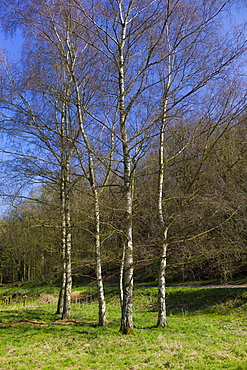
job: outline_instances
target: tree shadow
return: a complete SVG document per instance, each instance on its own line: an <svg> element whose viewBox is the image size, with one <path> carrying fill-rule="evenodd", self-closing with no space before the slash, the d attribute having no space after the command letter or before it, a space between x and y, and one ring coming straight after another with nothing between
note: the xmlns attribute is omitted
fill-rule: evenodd
<svg viewBox="0 0 247 370"><path fill-rule="evenodd" d="M246 288L194 288L190 289L186 288L182 288L174 290L168 290L166 302L167 308L168 313L174 314L184 312L207 311L215 311L220 305L223 309L227 310L240 307L247 302L247 298L245 296ZM157 311L157 303L154 303L151 308L151 311Z"/></svg>
<svg viewBox="0 0 247 370"><path fill-rule="evenodd" d="M6 309L0 311L0 323L16 321L16 320L21 321L25 320L36 321L36 320L49 321L54 320L57 315L48 312L44 310L38 309L31 309L33 310L25 309L19 309L13 310L15 309L7 310Z"/></svg>

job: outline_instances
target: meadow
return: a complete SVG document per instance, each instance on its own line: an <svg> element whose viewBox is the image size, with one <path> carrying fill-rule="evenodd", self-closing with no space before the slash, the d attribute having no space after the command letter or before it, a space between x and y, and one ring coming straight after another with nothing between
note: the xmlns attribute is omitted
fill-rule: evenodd
<svg viewBox="0 0 247 370"><path fill-rule="evenodd" d="M0 369L40 369L44 370L61 369L113 369L117 370L126 369L130 370L183 369L208 370L226 369L247 370L247 288L203 288L167 287L168 328L155 328L157 318L156 301L157 288L150 286L136 286L134 290L134 335L124 336L119 334L120 320L119 299L116 286L110 286L106 287L108 324L104 327L97 327L97 302L93 299L88 299L82 303L72 303L71 319L63 322L60 316L55 314L58 288L53 286L28 286L18 287L4 286L0 287L0 298L11 294L15 297L27 296L25 307L22 298L7 305L1 299L0 312ZM78 286L73 290L89 291L94 298L94 287Z"/></svg>

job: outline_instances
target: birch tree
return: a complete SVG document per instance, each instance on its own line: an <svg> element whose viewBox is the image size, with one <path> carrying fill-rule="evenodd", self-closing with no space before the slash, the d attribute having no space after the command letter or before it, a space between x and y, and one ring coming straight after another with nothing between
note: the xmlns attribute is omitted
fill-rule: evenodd
<svg viewBox="0 0 247 370"><path fill-rule="evenodd" d="M71 95L73 110L77 120L79 133L76 140L73 144L82 173L76 175L78 182L81 176L86 178L89 182L94 203L94 243L96 266L96 274L98 291L99 313L99 326L106 325L106 307L104 293L101 263L100 220L99 195L98 187L96 177L100 178L96 168L96 161L101 172L102 164L106 169L106 177L101 186L103 189L110 172L110 166L112 159L112 149L110 149L109 159L105 158L102 152L106 153L104 148L108 146L108 137L97 133L95 140L93 137L95 131L102 131L101 123L93 119L89 122L88 118L90 110L96 103L98 98L97 93L102 74L97 75L96 69L98 62L98 58L97 53L93 52L91 47L83 39L85 30L81 25L82 20L78 16L78 12L73 11L73 7L69 4L56 4L62 8L59 27L53 18L54 10L49 7L45 10L50 18L50 26L55 36L55 43L57 51L61 58L61 64L65 66L73 91L73 95ZM108 147L112 148L112 133L109 138L110 142ZM96 81L92 82L92 68L94 67L93 75Z"/></svg>
<svg viewBox="0 0 247 370"><path fill-rule="evenodd" d="M81 137L81 141L78 141L75 145L76 151L83 174L89 182L94 204L94 245L95 253L96 275L98 294L98 302L99 306L98 317L98 322L99 326L104 326L106 323L106 306L103 282L101 260L101 234L100 215L99 186L103 190L107 182L110 172L113 155L113 144L112 135L103 135L103 131L98 122L96 122L92 119L88 130L88 119L85 123L85 113L88 117L89 104L89 100L86 105L83 102L83 96L85 93L85 89L89 92L90 81L87 81L87 87L81 87L81 81L76 72L74 66L78 57L75 48L72 47L72 43L68 43L70 55L74 62L70 67L70 72L75 93L75 103L80 131ZM97 81L94 85L94 89L90 89L89 97L94 101L98 83L100 86L100 77L99 75ZM105 178L99 185L96 178L102 178L102 165L107 169L103 172L106 172ZM91 57L97 60L97 54L88 52L86 59L87 64ZM97 133L95 140L92 134L95 129L102 133ZM108 155L102 147L102 146L111 148ZM105 153L102 158L102 149ZM88 45L84 45L85 50ZM94 71L94 77L96 77L96 73ZM96 123L96 127L92 128ZM86 155L86 162L85 159L85 153Z"/></svg>
<svg viewBox="0 0 247 370"><path fill-rule="evenodd" d="M70 199L71 190L70 165L74 150L77 154L82 174L74 172L77 183L81 176L85 176L89 181L94 200L95 244L97 282L99 295L99 324L103 326L106 322L106 312L101 269L100 246L100 222L99 197L95 179L94 153L88 135L93 136L93 125L89 126L89 135L85 129L84 120L90 105L90 101L94 99L99 81L93 84L92 75L90 69L92 65L90 58L98 57L90 53L89 40L87 44L83 40L85 28L81 26L82 20L78 17L78 13L70 1L63 3L57 1L52 4L42 1L37 4L30 1L29 8L15 7L9 4L9 9L13 11L24 30L27 38L31 40L31 45L39 50L41 57L35 68L46 69L48 78L43 82L36 73L36 88L50 100L56 110L56 118L61 121L61 127L59 132L61 141L61 205L62 231L63 280L58 305L57 313L63 312L63 318L68 318L70 310L71 274L71 242ZM76 143L80 135L84 143L84 154L80 152L80 145ZM57 86L52 78L53 76L59 80L63 79L61 86ZM47 58L41 56L47 53ZM28 16L31 9L33 14ZM112 154L110 154L110 163ZM106 172L110 173L108 168Z"/></svg>
<svg viewBox="0 0 247 370"><path fill-rule="evenodd" d="M151 93L147 89L153 82L149 73L154 46L161 32L157 32L156 38L152 41L152 27L162 15L161 1L127 1L116 0L99 3L94 1L90 6L85 3L75 1L76 5L88 21L84 25L91 34L92 44L101 54L105 64L105 70L109 77L104 87L112 96L111 103L118 115L118 123L114 130L116 141L116 149L121 162L121 173L124 204L125 221L122 230L124 236L123 257L123 288L121 325L120 329L121 333L126 334L132 333L133 329L132 306L133 276L133 209L134 187L134 175L136 164L143 151L151 127L150 112L151 107L149 98ZM96 119L101 120L100 115L97 115ZM102 125L108 125L104 121Z"/></svg>
<svg viewBox="0 0 247 370"><path fill-rule="evenodd" d="M58 307L58 312L62 314L64 319L69 318L70 314L70 296L72 280L71 275L71 235L70 212L70 197L72 183L70 177L72 160L74 149L74 142L78 135L78 130L75 125L72 129L73 119L69 101L71 93L68 73L63 67L62 61L58 62L56 52L50 43L47 43L38 27L31 31L27 32L28 44L26 44L25 65L22 66L22 73L16 78L5 62L6 77L2 82L2 87L4 92L1 105L4 112L4 120L15 135L17 132L22 146L22 150L16 150L10 154L19 158L21 171L37 182L51 180L59 185L60 192L61 226L61 242L64 271L63 275L62 298L59 302L62 306ZM50 30L47 24L43 23L43 32ZM12 97L11 102L7 97L7 91ZM40 20L35 13L37 26ZM33 26L34 19L28 24Z"/></svg>
<svg viewBox="0 0 247 370"><path fill-rule="evenodd" d="M222 77L226 79L226 69L231 74L231 63L241 56L245 49L245 43L239 39L239 43L235 44L235 40L226 38L220 35L219 22L221 14L227 7L227 2L223 1L206 3L197 1L188 3L181 1L167 1L167 21L164 28L163 40L160 45L163 49L157 49L160 57L161 67L161 106L159 134L159 172L157 205L158 217L162 237L159 277L158 300L158 317L157 326L166 326L165 277L168 242L168 234L171 223L165 218L164 193L164 183L167 163L172 160L166 152L166 130L169 124L179 115L179 111L193 111L194 103L199 112L201 104L200 100L205 93L210 81L219 82ZM233 108L227 97L226 102L222 108L216 121L222 122L229 111L226 107L227 103ZM189 141L179 148L175 156L179 156L190 143ZM232 109L231 115L236 114L236 109ZM210 128L212 133L215 128ZM195 129L195 135L199 134ZM238 101L234 107L238 106Z"/></svg>

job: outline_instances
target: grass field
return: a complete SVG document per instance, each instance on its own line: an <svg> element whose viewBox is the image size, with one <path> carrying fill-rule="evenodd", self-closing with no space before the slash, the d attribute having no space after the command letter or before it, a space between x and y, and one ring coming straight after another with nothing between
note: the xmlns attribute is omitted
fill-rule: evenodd
<svg viewBox="0 0 247 370"><path fill-rule="evenodd" d="M247 370L247 290L239 288L206 289L200 288L167 288L168 328L154 328L157 319L156 304L156 288L146 286L134 288L134 336L123 336L119 334L120 320L119 302L116 287L107 286L107 309L108 325L103 328L97 327L97 302L91 301L81 304L72 304L71 318L70 322L62 322L60 316L53 314L56 310L56 303L54 299L58 293L58 288L49 286L37 287L12 287L1 286L0 291L0 298L6 294L27 295L28 300L24 308L22 302L12 302L7 306L0 304L0 369L4 370L13 369L104 369L130 369L134 370L143 369L151 370L162 369L180 369L213 370L222 369ZM87 291L88 287L77 287L73 290Z"/></svg>

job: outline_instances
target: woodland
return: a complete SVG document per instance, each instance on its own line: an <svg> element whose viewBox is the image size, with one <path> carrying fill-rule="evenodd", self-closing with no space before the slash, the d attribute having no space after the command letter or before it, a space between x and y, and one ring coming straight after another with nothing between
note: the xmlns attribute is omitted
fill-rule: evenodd
<svg viewBox="0 0 247 370"><path fill-rule="evenodd" d="M70 317L70 298L72 283L94 284L98 288L99 326L106 323L104 283L118 283L121 309L121 332L128 335L133 330L132 309L133 283L154 282L157 286L158 326L166 326L166 283L193 281L229 281L246 278L247 260L246 206L247 202L246 50L246 25L236 20L233 9L245 5L237 1L204 0L103 0L99 1L69 0L0 0L1 29L10 39L18 32L22 38L22 52L19 60L11 60L5 51L0 49L0 97L1 171L0 195L4 203L0 231L0 283L53 282L61 287L57 310L64 320Z"/></svg>

